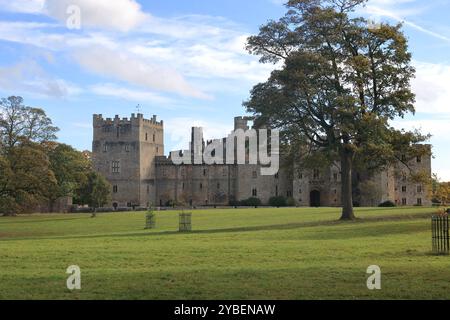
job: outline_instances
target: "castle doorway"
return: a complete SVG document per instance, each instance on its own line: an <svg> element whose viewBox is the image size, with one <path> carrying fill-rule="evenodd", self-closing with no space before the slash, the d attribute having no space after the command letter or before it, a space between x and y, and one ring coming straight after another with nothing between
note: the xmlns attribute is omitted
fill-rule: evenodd
<svg viewBox="0 0 450 320"><path fill-rule="evenodd" d="M320 191L316 190L312 190L310 194L310 206L313 207L320 207L321 205L321 195Z"/></svg>

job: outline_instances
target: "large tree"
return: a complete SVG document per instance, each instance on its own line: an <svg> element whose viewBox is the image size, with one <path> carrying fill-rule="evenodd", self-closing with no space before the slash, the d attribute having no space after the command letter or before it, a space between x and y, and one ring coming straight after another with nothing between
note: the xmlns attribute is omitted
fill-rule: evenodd
<svg viewBox="0 0 450 320"><path fill-rule="evenodd" d="M24 105L23 97L15 96L10 96L10 97L0 99L0 143L7 149L14 147L22 140L26 140L40 143L55 140L56 138L56 133L59 129L53 125L51 120L42 109L31 107Z"/></svg>
<svg viewBox="0 0 450 320"><path fill-rule="evenodd" d="M50 199L57 183L54 175L51 169L49 160L42 146L32 142L24 142L10 149L7 155L0 155L0 213L7 215L13 215L19 213L31 213Z"/></svg>
<svg viewBox="0 0 450 320"><path fill-rule="evenodd" d="M94 171L89 173L86 182L81 186L79 190L80 198L80 203L89 205L90 207L94 209L94 216L97 209L105 205L110 201L111 193L111 186L109 182L100 174Z"/></svg>
<svg viewBox="0 0 450 320"><path fill-rule="evenodd" d="M90 159L86 157L86 153L78 151L69 145L57 143L47 143L46 146L50 162L50 167L54 174L57 182L55 188L52 192L51 202L53 202L60 197L69 196L74 197L74 202L77 203L80 198L80 188L87 183L88 176L92 171L92 164Z"/></svg>
<svg viewBox="0 0 450 320"><path fill-rule="evenodd" d="M394 130L389 124L390 120L415 112L414 108L415 96L411 90L410 81L416 72L411 65L411 55L408 51L407 41L399 25L380 24L375 28L364 18L354 16L355 8L364 4L366 0L291 0L286 5L289 12L278 21L270 21L260 28L260 33L249 38L247 48L250 53L261 56L262 63L278 63L281 67L271 73L269 80L254 86L249 101L244 103L248 111L255 115L258 123L281 129L292 137L293 133L302 136L311 148L339 161L342 175L342 200L343 210L341 219L346 220L354 219L352 192L352 172L356 155L373 155L366 160L378 167L398 157L397 144L406 149L426 138L418 134Z"/></svg>

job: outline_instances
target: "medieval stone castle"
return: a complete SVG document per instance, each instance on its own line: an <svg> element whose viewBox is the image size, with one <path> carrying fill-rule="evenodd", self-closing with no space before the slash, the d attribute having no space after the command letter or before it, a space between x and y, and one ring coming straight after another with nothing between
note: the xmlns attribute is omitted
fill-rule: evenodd
<svg viewBox="0 0 450 320"><path fill-rule="evenodd" d="M253 197L258 198L266 205L271 197L280 196L291 199L299 206L320 206L335 207L341 205L341 195L339 166L302 170L282 166L275 176L262 176L258 165L240 165L234 164L212 165L201 164L197 165L175 165L170 158L165 156L164 143L164 123L155 117L146 120L142 114L132 114L131 118L104 118L100 115L93 115L93 154L94 168L105 176L112 186L112 200L111 207L147 207L151 204L162 207L175 203L182 203L192 206L226 206ZM423 185L415 183L410 179L411 169L416 172L423 171L431 176L431 156L413 159L407 166L400 163L371 177L365 187L367 189L356 197L360 206L375 206L389 200L400 206L431 205L426 189ZM249 130L249 119L238 116L235 120L235 129Z"/></svg>

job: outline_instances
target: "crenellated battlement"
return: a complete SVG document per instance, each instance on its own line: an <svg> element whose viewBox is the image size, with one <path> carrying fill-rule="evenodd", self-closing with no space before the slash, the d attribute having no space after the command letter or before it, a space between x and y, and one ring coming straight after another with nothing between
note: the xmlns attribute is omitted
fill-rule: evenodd
<svg viewBox="0 0 450 320"><path fill-rule="evenodd" d="M141 125L153 127L163 128L164 124L162 120L158 122L156 114L150 119L145 119L143 114L136 114L132 113L130 118L121 118L117 115L113 118L104 118L102 114L93 114L93 123L94 127L99 127L111 125L121 126L124 125L132 125L139 126Z"/></svg>

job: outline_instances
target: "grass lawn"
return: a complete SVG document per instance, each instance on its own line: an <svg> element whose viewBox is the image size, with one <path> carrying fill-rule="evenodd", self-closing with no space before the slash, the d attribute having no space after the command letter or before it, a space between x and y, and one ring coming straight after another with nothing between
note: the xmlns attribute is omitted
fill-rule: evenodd
<svg viewBox="0 0 450 320"><path fill-rule="evenodd" d="M340 210L331 208L291 208L283 209L213 210L193 212L193 233L178 234L178 212L157 212L157 229L145 231L145 213L100 214L94 220L88 215L41 215L14 217L0 217L0 299L400 299L450 299L450 257L431 255L431 232L429 214L436 210L428 208L357 209L356 213L360 220L353 222L337 222ZM382 291L369 291L366 286L366 268L371 265L380 265L382 272ZM66 267L77 264L81 268L82 290L71 292L66 288Z"/></svg>

